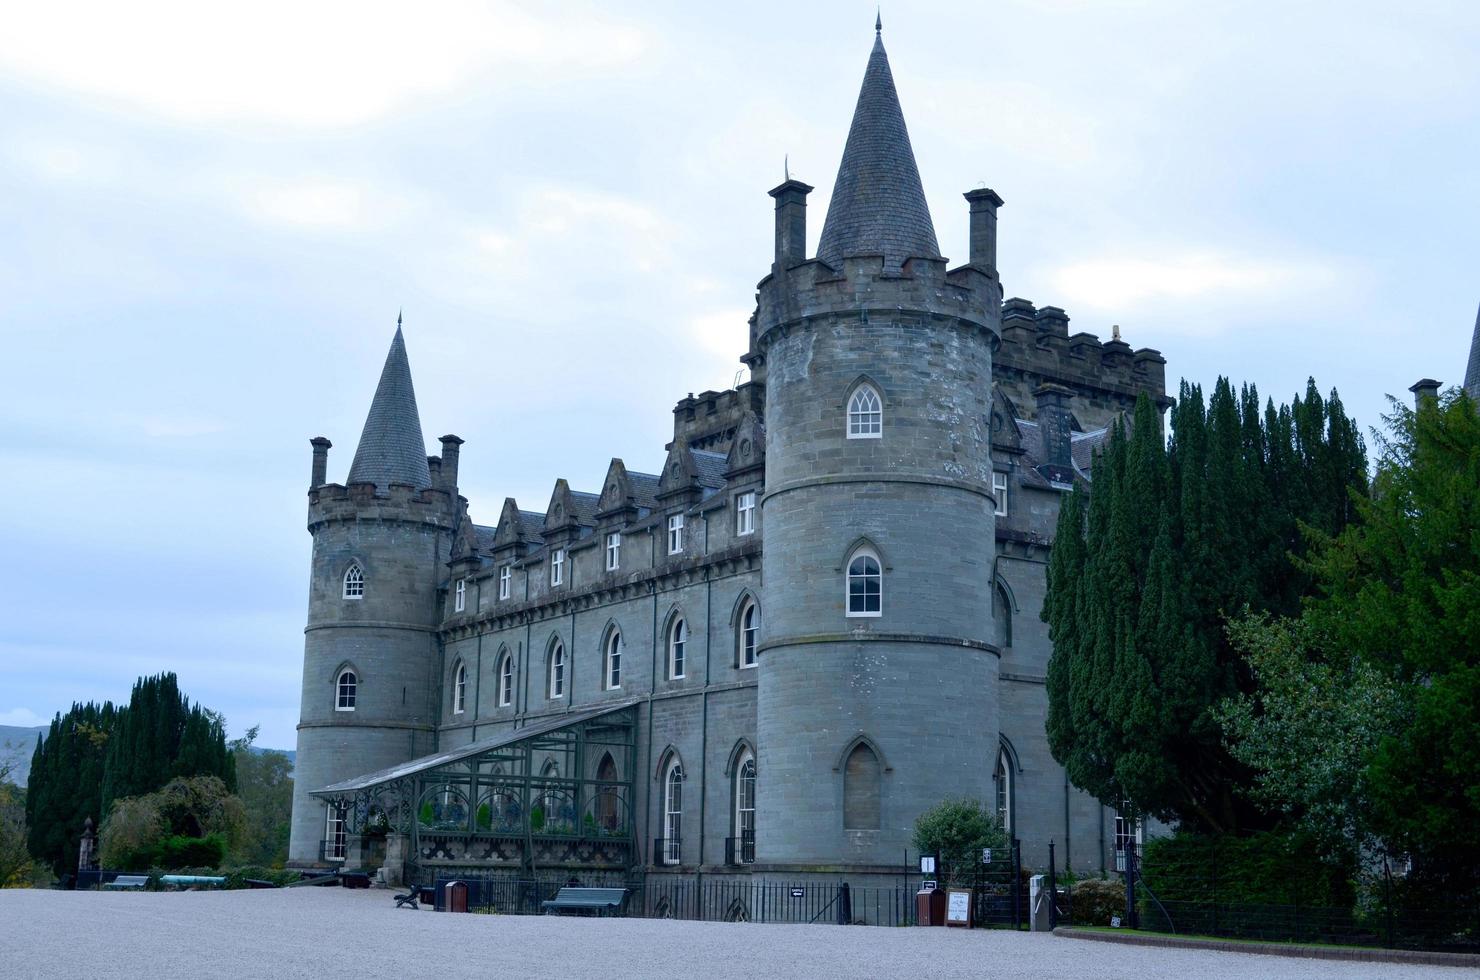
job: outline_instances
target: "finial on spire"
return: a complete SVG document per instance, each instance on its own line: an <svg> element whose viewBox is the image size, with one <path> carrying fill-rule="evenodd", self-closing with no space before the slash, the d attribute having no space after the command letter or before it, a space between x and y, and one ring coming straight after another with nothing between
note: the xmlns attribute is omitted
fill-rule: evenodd
<svg viewBox="0 0 1480 980"><path fill-rule="evenodd" d="M402 325L402 321L403 309L398 309L398 315L397 322L398 330Z"/></svg>
<svg viewBox="0 0 1480 980"><path fill-rule="evenodd" d="M876 8L876 26L875 24L876 34L880 34L882 29L881 8Z"/></svg>

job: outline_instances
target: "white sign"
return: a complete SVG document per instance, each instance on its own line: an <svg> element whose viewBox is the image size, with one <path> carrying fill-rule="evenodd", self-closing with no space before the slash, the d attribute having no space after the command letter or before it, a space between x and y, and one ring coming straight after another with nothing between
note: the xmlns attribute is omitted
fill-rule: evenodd
<svg viewBox="0 0 1480 980"><path fill-rule="evenodd" d="M1117 915L1113 915L1111 918L1111 926L1114 928L1120 928L1121 924L1121 918Z"/></svg>
<svg viewBox="0 0 1480 980"><path fill-rule="evenodd" d="M992 848L983 848L981 852L981 861L984 865L992 862Z"/></svg>
<svg viewBox="0 0 1480 980"><path fill-rule="evenodd" d="M930 855L922 855L920 858L920 873L923 875L931 875L935 874L936 868L936 860L934 856Z"/></svg>
<svg viewBox="0 0 1480 980"><path fill-rule="evenodd" d="M970 892L952 889L948 893L948 902L946 920L948 924L967 924L970 920Z"/></svg>

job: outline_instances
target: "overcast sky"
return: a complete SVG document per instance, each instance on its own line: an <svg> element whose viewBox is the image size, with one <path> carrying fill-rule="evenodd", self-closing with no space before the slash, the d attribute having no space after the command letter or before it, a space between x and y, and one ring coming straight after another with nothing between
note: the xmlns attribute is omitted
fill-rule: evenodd
<svg viewBox="0 0 1480 980"><path fill-rule="evenodd" d="M312 435L331 437L330 479L343 480L400 308L429 449L445 431L463 436L462 485L476 520L493 524L505 495L543 511L556 477L593 491L613 455L647 472L660 466L677 398L734 383L755 287L772 258L772 188L790 171L815 187L809 228L814 249L873 35L873 3L613 4L129 3L88 6L52 1L10 5L0 32L0 467L8 486L0 527L0 724L37 724L75 699L125 699L136 675L174 669L190 696L226 713L233 735L260 722L262 745L295 745L310 539L303 527ZM978 1L884 6L884 36L943 253L966 259L966 190L986 184L1003 196L999 259L1006 294L1066 308L1072 327L1163 350L1170 384L1228 374L1284 401L1312 374L1367 427L1420 376L1460 382L1480 291L1480 3L1434 2Z"/></svg>

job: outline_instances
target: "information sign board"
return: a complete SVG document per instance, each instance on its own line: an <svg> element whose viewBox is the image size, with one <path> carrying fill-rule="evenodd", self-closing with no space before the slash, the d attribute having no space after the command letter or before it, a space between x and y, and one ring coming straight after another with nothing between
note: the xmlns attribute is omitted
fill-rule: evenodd
<svg viewBox="0 0 1480 980"><path fill-rule="evenodd" d="M971 923L970 918L971 894L969 890L952 888L947 891L946 926L969 927Z"/></svg>

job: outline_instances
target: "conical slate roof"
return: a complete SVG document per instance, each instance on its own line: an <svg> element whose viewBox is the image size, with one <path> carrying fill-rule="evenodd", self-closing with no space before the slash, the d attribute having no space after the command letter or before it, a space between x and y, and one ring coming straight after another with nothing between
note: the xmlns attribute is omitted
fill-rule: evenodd
<svg viewBox="0 0 1480 980"><path fill-rule="evenodd" d="M836 267L846 255L884 254L886 269L897 269L909 256L939 257L938 245L881 35L876 34L820 239L818 258Z"/></svg>
<svg viewBox="0 0 1480 980"><path fill-rule="evenodd" d="M1477 310L1477 316L1473 334L1468 364L1464 380L1464 389L1471 399L1480 402L1480 310Z"/></svg>
<svg viewBox="0 0 1480 980"><path fill-rule="evenodd" d="M402 332L399 322L365 424L348 477L348 483L373 483L383 490L392 483L407 484L419 489L431 487L431 482L424 441Z"/></svg>

